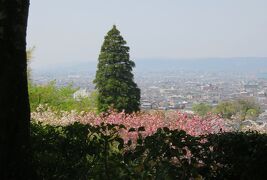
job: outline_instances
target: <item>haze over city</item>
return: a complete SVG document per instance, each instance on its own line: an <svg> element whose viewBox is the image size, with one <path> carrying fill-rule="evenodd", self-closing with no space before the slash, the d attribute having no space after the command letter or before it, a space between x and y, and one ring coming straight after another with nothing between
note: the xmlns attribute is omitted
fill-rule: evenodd
<svg viewBox="0 0 267 180"><path fill-rule="evenodd" d="M181 59L216 58L243 57L267 57L267 38L266 34L267 30L267 1L263 0L226 0L222 1L204 0L200 1L186 0L169 0L165 1L155 0L151 0L143 1L139 0L133 1L118 0L106 1L101 0L97 1L68 1L58 0L56 1L49 0L45 1L32 1L30 9L28 35L28 47L36 46L33 59L30 66L34 69L41 69L47 67L88 62L97 61L98 56L102 42L106 33L115 23L118 27L130 48L130 55L133 60L160 59Z"/></svg>

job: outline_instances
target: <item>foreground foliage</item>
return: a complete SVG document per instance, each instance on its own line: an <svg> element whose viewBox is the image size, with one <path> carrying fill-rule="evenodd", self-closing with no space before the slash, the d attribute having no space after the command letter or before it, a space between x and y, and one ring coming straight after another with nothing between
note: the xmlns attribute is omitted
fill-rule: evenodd
<svg viewBox="0 0 267 180"><path fill-rule="evenodd" d="M33 153L33 163L36 173L40 179L191 179L189 178L199 179L266 179L267 165L267 135L252 132L240 133L231 133L211 134L199 136L191 136L182 131L176 129L172 130L168 128L159 128L155 133L143 138L139 137L135 144L130 141L126 142L119 136L119 131L126 128L122 125L101 124L93 126L76 123L66 126L59 126L43 125L39 123L32 123L31 128L31 134ZM139 134L143 132L144 128L139 128L135 130ZM135 131L131 129L128 131Z"/></svg>

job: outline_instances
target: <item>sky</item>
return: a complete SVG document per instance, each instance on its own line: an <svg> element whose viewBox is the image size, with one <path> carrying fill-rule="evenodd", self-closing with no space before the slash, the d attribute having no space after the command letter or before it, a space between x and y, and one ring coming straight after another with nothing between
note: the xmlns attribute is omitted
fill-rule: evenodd
<svg viewBox="0 0 267 180"><path fill-rule="evenodd" d="M32 0L31 2L28 23L27 46L31 47L35 46L34 57L32 61L32 66L37 67L84 62L91 61L97 61L98 55L105 35L115 23L130 48L130 55L132 60L141 59L166 59L199 58L217 57L221 58L234 57L267 57L267 0L74 0Z"/></svg>

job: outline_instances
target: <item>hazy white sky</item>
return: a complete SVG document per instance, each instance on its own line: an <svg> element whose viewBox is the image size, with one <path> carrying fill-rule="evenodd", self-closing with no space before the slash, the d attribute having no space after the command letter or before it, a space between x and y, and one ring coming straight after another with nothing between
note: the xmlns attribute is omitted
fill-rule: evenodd
<svg viewBox="0 0 267 180"><path fill-rule="evenodd" d="M115 23L130 47L130 54L133 59L140 59L153 58L162 59L166 58L171 59L187 58L220 57L228 57L267 56L267 0L93 0L31 0L28 29L28 47L35 45L36 49L32 66L39 66L51 64L92 61L96 61L105 34L111 27Z"/></svg>

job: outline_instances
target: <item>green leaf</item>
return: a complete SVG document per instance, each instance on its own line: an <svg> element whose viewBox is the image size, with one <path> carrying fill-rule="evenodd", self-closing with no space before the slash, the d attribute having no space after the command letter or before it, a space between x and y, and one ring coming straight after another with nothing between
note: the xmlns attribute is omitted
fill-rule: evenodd
<svg viewBox="0 0 267 180"><path fill-rule="evenodd" d="M137 130L135 128L131 128L127 131L130 132L135 132Z"/></svg>
<svg viewBox="0 0 267 180"><path fill-rule="evenodd" d="M139 131L145 131L145 127L141 126L143 127L139 127L138 130Z"/></svg>

